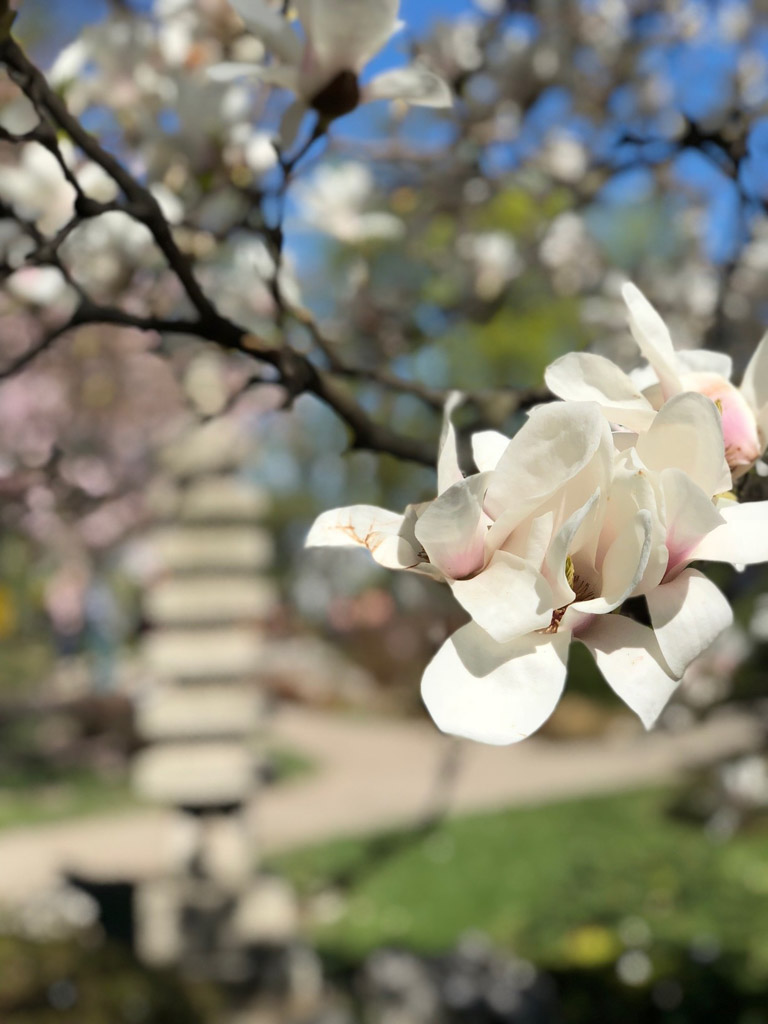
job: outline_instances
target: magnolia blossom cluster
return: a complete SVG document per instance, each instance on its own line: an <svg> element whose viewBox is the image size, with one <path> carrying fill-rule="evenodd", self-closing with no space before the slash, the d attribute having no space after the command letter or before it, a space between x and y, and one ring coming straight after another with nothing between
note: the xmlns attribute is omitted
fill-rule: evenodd
<svg viewBox="0 0 768 1024"><path fill-rule="evenodd" d="M733 621L725 595L691 563L713 561L744 565L768 560L768 502L738 504L732 483L760 458L768 441L768 335L754 354L739 390L730 381L730 360L708 351L676 352L663 320L634 285L623 288L632 333L649 366L630 376L606 358L587 354L566 355L548 367L545 380L560 400L536 407L512 439L490 430L471 437L476 472L465 477L460 470L451 415L459 396L449 401L437 465L437 498L397 513L366 505L327 511L316 520L307 539L308 546L365 546L382 566L419 573L447 584L472 619L445 642L424 672L421 695L441 730L492 744L509 744L527 737L548 718L563 691L570 642L578 640L588 648L608 683L649 728L656 721L688 665Z"/></svg>

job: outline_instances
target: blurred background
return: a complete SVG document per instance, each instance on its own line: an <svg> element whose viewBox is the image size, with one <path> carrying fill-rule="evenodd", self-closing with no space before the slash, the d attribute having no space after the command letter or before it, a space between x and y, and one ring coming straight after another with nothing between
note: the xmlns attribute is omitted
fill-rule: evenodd
<svg viewBox="0 0 768 1024"><path fill-rule="evenodd" d="M0 901L0 1020L15 1024L353 1024L592 1024L599 1021L768 1023L768 601L764 569L718 570L716 580L734 605L737 622L689 672L655 732L647 735L606 686L582 648L572 650L567 694L540 734L516 748L487 748L439 735L419 704L419 680L426 662L464 614L436 583L380 570L363 554L301 549L313 516L334 506L368 502L397 510L434 494L432 469L350 447L347 429L321 402L254 376L254 362L191 338L92 325L69 331L28 362L24 357L71 315L79 288L116 309L166 318L185 315L184 297L146 229L119 211L73 222L74 189L40 143L7 141L32 129L36 114L6 73L0 70ZM365 75L418 58L450 81L457 102L449 112L374 103L343 119L299 161L286 190L274 143L287 96L252 84L210 82L205 68L223 59L259 60L264 54L225 0L23 0L14 31L71 109L152 191L221 312L268 340L283 339L323 367L354 366L346 385L372 417L408 436L436 440L444 387L472 393L459 415L462 429L517 429L519 392L540 387L544 366L563 352L589 348L630 368L638 363L618 291L627 276L643 289L669 323L677 348L709 347L733 356L736 381L768 324L768 3L733 0L402 0L405 23ZM115 186L65 139L67 165L89 196L109 202ZM59 264L28 263L30 240L57 239ZM747 493L761 496L766 470L759 465Z"/></svg>

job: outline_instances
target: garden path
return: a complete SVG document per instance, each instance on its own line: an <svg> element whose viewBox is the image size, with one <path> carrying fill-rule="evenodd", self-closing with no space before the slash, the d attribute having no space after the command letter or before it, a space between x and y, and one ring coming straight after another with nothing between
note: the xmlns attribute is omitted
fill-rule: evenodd
<svg viewBox="0 0 768 1024"><path fill-rule="evenodd" d="M430 723L358 716L286 706L274 718L270 740L304 754L317 763L314 772L263 792L255 817L262 852L270 853L343 835L414 823L447 803L451 813L485 810L634 788L672 779L699 763L747 749L759 742L759 722L745 715L730 711L683 732L621 733L599 739L554 742L535 737L512 748L497 748L444 738ZM15 905L46 894L67 867L106 877L155 875L168 861L176 835L173 816L164 811L140 809L85 819L11 829L0 833L0 905Z"/></svg>

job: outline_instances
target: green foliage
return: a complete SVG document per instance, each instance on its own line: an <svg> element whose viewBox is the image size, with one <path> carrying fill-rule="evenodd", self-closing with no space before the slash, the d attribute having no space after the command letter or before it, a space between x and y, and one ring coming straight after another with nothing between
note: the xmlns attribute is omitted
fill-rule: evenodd
<svg viewBox="0 0 768 1024"><path fill-rule="evenodd" d="M566 211L572 203L572 195L565 189L554 189L539 197L528 187L511 187L501 192L485 205L479 213L474 226L479 230L505 231L519 242L531 240L537 237L544 225L559 214Z"/></svg>
<svg viewBox="0 0 768 1024"><path fill-rule="evenodd" d="M33 687L45 678L52 664L52 647L45 628L43 605L43 576L38 554L30 542L17 534L5 533L0 540L0 691L18 692Z"/></svg>
<svg viewBox="0 0 768 1024"><path fill-rule="evenodd" d="M485 322L462 325L439 343L442 351L452 367L452 378L468 389L496 387L525 387L541 385L544 370L548 363L564 353L585 346L586 336L580 323L576 299L562 297L545 302L538 296L532 283L526 278L513 292L508 303Z"/></svg>

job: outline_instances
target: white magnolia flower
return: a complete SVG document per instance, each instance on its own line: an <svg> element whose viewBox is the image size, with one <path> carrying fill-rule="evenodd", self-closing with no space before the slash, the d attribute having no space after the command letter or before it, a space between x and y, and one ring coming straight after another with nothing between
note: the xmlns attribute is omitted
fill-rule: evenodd
<svg viewBox="0 0 768 1024"><path fill-rule="evenodd" d="M706 350L675 351L668 329L655 309L634 285L626 283L621 292L628 307L631 332L659 382L645 389L606 357L587 353L570 353L555 361L545 372L546 383L553 393L563 399L596 401L602 406L609 420L635 431L647 430L663 402L686 391L698 392L710 398L720 409L728 462L734 479L746 473L768 446L768 334L763 337L747 367L741 387L737 389L730 381L732 366L730 356Z"/></svg>
<svg viewBox="0 0 768 1024"><path fill-rule="evenodd" d="M303 39L286 20L264 0L229 0L250 31L262 40L279 63L267 65L225 63L214 66L209 72L214 79L225 81L243 75L253 76L266 83L283 87L295 93L297 99L284 118L282 132L284 144L289 145L297 132L305 112L311 108L327 123L354 110L358 105L378 99L399 99L414 105L448 107L452 101L448 84L420 64L384 72L362 87L358 78L365 66L400 27L398 20L399 0L295 0L295 7L303 33Z"/></svg>
<svg viewBox="0 0 768 1024"><path fill-rule="evenodd" d="M603 468L603 486L574 512L568 513L596 481L579 471L560 495L571 498L562 510L556 503L547 510L555 525L548 537L549 523L539 508L505 540L504 550L517 545L522 528L540 536L542 572L554 585L540 609L549 615L549 624L517 635L502 627L510 618L520 623L521 587L514 595L502 579L484 581L487 606L468 607L474 621L461 629L444 644L424 673L421 693L435 721L445 731L492 743L511 743L526 737L543 723L555 707L564 686L569 643L575 638L587 645L609 685L650 727L671 695L684 668L731 620L730 608L718 590L701 574L684 570L701 535L722 522L709 496L729 478L716 409L699 396L682 396L634 446L612 452L610 469ZM495 467L485 502L510 505L516 492L528 493L552 472L554 461L566 455L565 436L550 435L522 476L514 438ZM685 531L680 521L680 507L694 489L712 515ZM625 601L635 596L646 596L653 628L616 612ZM563 425L572 429L599 411L593 403L565 403ZM691 481L680 468L685 459L693 467L698 483Z"/></svg>
<svg viewBox="0 0 768 1024"><path fill-rule="evenodd" d="M410 506L402 515L368 505L332 510L319 516L307 537L307 546L365 546L379 563L387 567L415 571L449 584L458 601L494 635L503 639L549 625L562 591L560 577L549 580L549 568L542 569L542 553L550 539L596 492L605 491L613 455L610 429L594 403L553 403L536 409L512 441L491 431L473 437L474 456L482 472L463 478L458 463L455 434L449 415L458 398L454 397L448 406L438 459L438 496L432 501ZM501 614L495 592L501 586L511 607Z"/></svg>
<svg viewBox="0 0 768 1024"><path fill-rule="evenodd" d="M714 584L687 564L695 558L748 563L768 559L768 503L741 506L712 500L730 484L719 415L712 403L698 394L683 394L668 402L643 435L611 434L596 402L555 403L538 408L511 441L493 431L474 436L473 447L479 473L464 479L459 474L452 427L446 427L438 463L438 498L399 515L365 505L322 514L309 533L308 545L364 545L381 564L428 573L446 582L473 620L445 642L423 674L422 694L428 710L443 731L495 744L515 743L537 729L554 709L564 686L569 644L575 638L587 645L608 683L649 728L668 700L685 668L732 620L730 606ZM617 613L627 598L646 597L651 626Z"/></svg>

